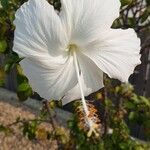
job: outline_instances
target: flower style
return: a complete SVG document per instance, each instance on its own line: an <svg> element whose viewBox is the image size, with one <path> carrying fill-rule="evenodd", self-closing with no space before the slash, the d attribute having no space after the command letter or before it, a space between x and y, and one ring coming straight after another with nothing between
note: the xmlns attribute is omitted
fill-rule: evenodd
<svg viewBox="0 0 150 150"><path fill-rule="evenodd" d="M127 82L129 77L133 72L135 67L140 63L140 41L133 29L121 30L123 29L111 29L111 25L116 18L119 17L120 1L116 0L61 0L61 10L58 14L51 5L45 0L29 0L17 11L14 23L16 26L13 50L21 56L26 58L20 63L34 91L38 92L43 98L60 100L63 96L63 103L65 104L75 99L82 98L83 105L86 113L88 112L84 97L98 90L103 87L103 72L105 72L109 77L118 79L123 82Z"/></svg>

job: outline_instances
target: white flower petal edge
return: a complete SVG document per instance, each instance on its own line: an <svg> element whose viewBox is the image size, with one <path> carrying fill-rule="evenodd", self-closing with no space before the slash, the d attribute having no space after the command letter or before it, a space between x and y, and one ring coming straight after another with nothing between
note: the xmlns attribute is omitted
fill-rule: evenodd
<svg viewBox="0 0 150 150"><path fill-rule="evenodd" d="M60 17L68 34L71 38L71 42L73 43L77 43L81 45L83 45L87 43L88 42L92 41L104 30L110 28L114 20L119 17L120 1L121 0L61 0L62 4L62 10L60 13Z"/></svg>
<svg viewBox="0 0 150 150"><path fill-rule="evenodd" d="M39 53L43 54L47 53L47 51L53 56L61 55L61 51L62 53L66 47L68 43L68 38L63 27L60 19L56 12L54 10L52 6L45 0L29 0L28 2L23 4L20 9L16 12L14 24L16 25L15 35L14 44L14 50L21 55L34 56L34 53ZM23 50L25 49L28 47L29 50ZM21 50L20 48L21 45Z"/></svg>
<svg viewBox="0 0 150 150"><path fill-rule="evenodd" d="M92 42L87 44L82 52L88 57L104 72L109 75L109 77L121 80L123 82L128 82L129 77L133 72L136 66L140 64L141 63L140 59L141 55L139 54L140 52L140 40L133 29L121 30L123 29L111 29L107 31L98 39Z"/></svg>
<svg viewBox="0 0 150 150"><path fill-rule="evenodd" d="M30 84L34 91L35 91L40 94L40 96L48 100L54 99L55 100L60 100L65 94L69 90L75 85L77 84L77 80L75 75L73 64L73 58L68 59L66 63L63 65L61 65L55 69L53 69L42 67L35 62L35 64L33 61L26 58L20 63L23 69L26 76L28 77L29 81Z"/></svg>
<svg viewBox="0 0 150 150"><path fill-rule="evenodd" d="M81 72L81 80L83 88L84 96L87 96L92 93L95 92L104 87L103 80L103 72L95 65L93 61L92 61L86 56L82 53L81 52L77 52L77 56L78 62ZM64 105L72 101L72 100L76 100L81 98L80 90L79 85L78 83L75 87L66 93L62 100L63 104Z"/></svg>
<svg viewBox="0 0 150 150"><path fill-rule="evenodd" d="M77 84L77 80L73 62L73 57L69 55L64 50L68 43L68 39L61 23L61 21L51 5L45 0L30 0L26 3L16 12L16 18L14 22L16 26L13 50L18 53L22 57L27 57L20 63L23 69L25 74L28 78L31 85L34 91L38 92L42 97L48 100L51 99L60 99L66 92L72 88Z"/></svg>

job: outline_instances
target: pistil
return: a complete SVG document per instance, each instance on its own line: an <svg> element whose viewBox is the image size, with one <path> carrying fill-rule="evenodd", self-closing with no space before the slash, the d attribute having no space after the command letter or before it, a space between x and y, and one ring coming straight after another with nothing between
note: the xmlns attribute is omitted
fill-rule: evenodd
<svg viewBox="0 0 150 150"><path fill-rule="evenodd" d="M97 133L95 129L96 128L95 124L89 117L89 112L86 102L83 89L81 77L79 66L76 53L76 48L74 45L72 48L71 46L71 50L72 56L73 54L75 68L77 77L80 90L82 103L83 104L83 108L85 112L85 118L88 124L90 129L88 133L88 137L89 135L90 137L93 132L96 136L97 134Z"/></svg>

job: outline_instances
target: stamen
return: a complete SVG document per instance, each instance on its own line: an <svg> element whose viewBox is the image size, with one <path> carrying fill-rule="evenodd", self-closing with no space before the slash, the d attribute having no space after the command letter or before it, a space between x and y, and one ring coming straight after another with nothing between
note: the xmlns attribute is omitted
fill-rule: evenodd
<svg viewBox="0 0 150 150"><path fill-rule="evenodd" d="M87 116L89 115L88 106L87 108L86 101L84 95L82 84L81 79L80 70L79 72L79 67L76 54L75 50L72 51L73 54L75 67L78 81L79 86L81 94L82 104L83 102L83 107Z"/></svg>
<svg viewBox="0 0 150 150"><path fill-rule="evenodd" d="M86 119L90 129L89 133L90 132L89 134L91 135L93 131L95 134L94 124L92 120L87 116L89 116L89 112L86 102L83 90L83 86L82 85L80 72L79 68L79 64L78 63L76 54L75 50L76 49L72 50L73 57L74 59L74 63L76 71L78 82L81 94L81 98L83 106L83 108L85 112L85 118L86 116L85 120Z"/></svg>

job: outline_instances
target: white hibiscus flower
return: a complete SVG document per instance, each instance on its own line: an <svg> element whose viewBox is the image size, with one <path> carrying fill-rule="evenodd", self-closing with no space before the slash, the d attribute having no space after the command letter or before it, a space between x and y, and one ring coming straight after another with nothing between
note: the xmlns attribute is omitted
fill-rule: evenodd
<svg viewBox="0 0 150 150"><path fill-rule="evenodd" d="M50 4L45 0L30 0L26 3L16 12L16 18L14 22L16 26L13 50L21 56L26 58L20 63L33 89L46 99L53 99L60 100L64 95L63 102L65 104L75 99L82 98L83 105L86 113L88 113L84 97L98 90L103 87L103 72L105 72L109 77L118 79L123 82L127 82L129 77L133 72L135 67L140 63L140 41L137 37L135 31L132 29L125 30L119 29L111 29L111 26L114 20L119 16L120 0L61 0L62 7L59 15Z"/></svg>

